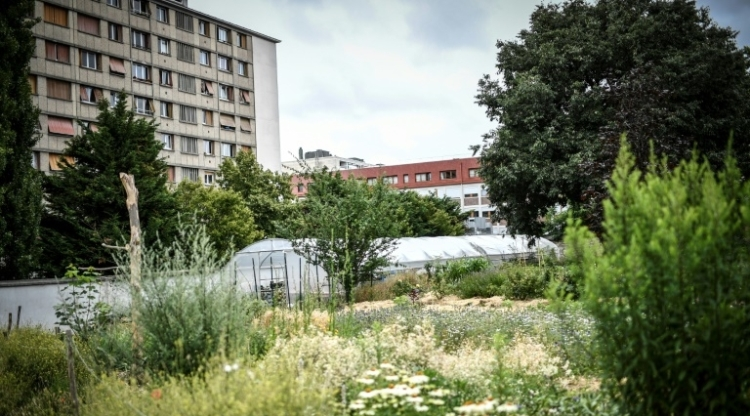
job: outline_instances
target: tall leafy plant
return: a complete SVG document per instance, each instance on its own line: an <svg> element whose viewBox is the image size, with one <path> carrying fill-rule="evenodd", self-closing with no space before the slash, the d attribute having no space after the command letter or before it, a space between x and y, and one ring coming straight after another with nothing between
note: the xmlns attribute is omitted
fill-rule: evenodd
<svg viewBox="0 0 750 416"><path fill-rule="evenodd" d="M670 172L663 162L652 161L652 168L644 173L634 167L636 162L627 147L622 147L608 191L611 197L604 202L604 232L600 256L589 248L593 233L577 222L570 226L566 237L567 245L576 249L585 286L582 297L587 308L596 319L598 353L605 383L629 415L676 415L699 414L726 415L750 414L750 220L750 183L744 182L733 158L727 157L724 171L713 173L707 162L699 162L696 155Z"/></svg>

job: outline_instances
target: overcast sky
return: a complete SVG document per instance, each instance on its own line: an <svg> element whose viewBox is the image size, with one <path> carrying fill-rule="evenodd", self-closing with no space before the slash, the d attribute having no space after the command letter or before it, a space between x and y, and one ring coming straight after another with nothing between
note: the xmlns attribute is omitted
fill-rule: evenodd
<svg viewBox="0 0 750 416"><path fill-rule="evenodd" d="M481 135L494 127L474 101L478 80L485 73L495 74L495 41L513 39L521 29L528 27L529 17L539 0L189 0L190 7L282 40L277 46L282 161L290 160L300 146L306 151L322 148L340 156L364 158L367 162L388 164L453 157L470 156L469 145L481 143ZM739 44L750 45L750 0L699 0L698 4L710 6L715 21L740 31Z"/></svg>

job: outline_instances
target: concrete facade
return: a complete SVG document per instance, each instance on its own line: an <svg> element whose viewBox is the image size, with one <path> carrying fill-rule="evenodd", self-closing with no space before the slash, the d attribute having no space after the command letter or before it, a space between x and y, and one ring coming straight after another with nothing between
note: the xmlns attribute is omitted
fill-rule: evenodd
<svg viewBox="0 0 750 416"><path fill-rule="evenodd" d="M186 7L186 1L155 0L151 1L127 0L50 0L36 2L35 14L43 20L34 27L36 52L30 63L32 87L36 91L34 102L41 109L40 124L42 136L35 149L33 162L43 172L58 170L57 161L71 136L83 133L74 121L94 122L98 113L96 100L111 100L112 93L125 89L131 105L141 117L153 118L159 125L155 139L166 143L161 155L167 159L171 183L187 179L210 182L223 157L231 157L241 150L254 151L266 168L279 170L280 164L275 46L278 40Z"/></svg>

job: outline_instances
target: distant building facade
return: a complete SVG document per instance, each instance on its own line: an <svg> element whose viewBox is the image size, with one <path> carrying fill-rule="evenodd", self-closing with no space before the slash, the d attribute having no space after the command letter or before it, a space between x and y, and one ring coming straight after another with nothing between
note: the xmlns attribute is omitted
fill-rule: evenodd
<svg viewBox="0 0 750 416"><path fill-rule="evenodd" d="M485 189L483 181L478 175L480 164L476 157L454 159L406 164L376 166L353 169L342 170L342 176L347 177L352 176L373 183L380 177L393 187L404 190L411 190L423 195L431 194L441 197L445 196L451 198L460 203L462 211L469 212L470 218L466 225L477 232L486 232L501 233L504 229L504 223L493 224L491 216L494 209ZM307 181L303 178L295 176L293 180L293 193L299 197L304 197L307 192Z"/></svg>
<svg viewBox="0 0 750 416"><path fill-rule="evenodd" d="M300 150L300 158L293 160L282 162L283 172L293 174L303 171L308 167L315 170L321 170L326 167L329 170L345 170L376 166L376 165L365 162L363 159L354 157L344 157L333 155L328 151L320 149L314 151L310 151L303 153Z"/></svg>
<svg viewBox="0 0 750 416"><path fill-rule="evenodd" d="M222 159L243 150L254 152L262 166L275 171L281 171L276 49L279 40L189 8L186 0L104 0L99 1L47 0L36 1L35 14L42 19L33 29L36 40L36 52L30 63L30 81L35 103L41 109L40 126L42 136L35 148L32 162L41 172L59 171L61 155L68 139L82 132L75 120L94 123L99 112L96 103L106 99L114 106L117 91L126 90L129 105L139 117L156 120L159 124L155 139L164 143L161 155L167 161L169 182L178 182L185 179L212 184Z"/></svg>

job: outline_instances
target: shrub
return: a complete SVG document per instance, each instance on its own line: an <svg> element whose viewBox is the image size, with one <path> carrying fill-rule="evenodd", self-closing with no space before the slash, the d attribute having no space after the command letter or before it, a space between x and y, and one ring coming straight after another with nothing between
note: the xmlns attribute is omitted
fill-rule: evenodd
<svg viewBox="0 0 750 416"><path fill-rule="evenodd" d="M407 294L417 285L425 289L429 287L428 277L423 275L412 272L405 272L400 274L388 277L384 280L373 284L367 283L363 283L356 287L353 292L353 296L354 302L376 301L391 300L395 297Z"/></svg>
<svg viewBox="0 0 750 416"><path fill-rule="evenodd" d="M521 300L543 298L551 277L561 269L555 266L548 266L528 265L521 263L513 262L504 264L498 268L468 275L457 284L456 290L461 298L482 297L502 296L508 299Z"/></svg>
<svg viewBox="0 0 750 416"><path fill-rule="evenodd" d="M38 328L22 328L11 332L8 338L0 337L0 415L31 414L65 408L65 401L69 402L69 387L65 344L58 336ZM79 360L76 364L76 378L79 384L79 388L84 387L88 380L88 372Z"/></svg>
<svg viewBox="0 0 750 416"><path fill-rule="evenodd" d="M580 249L585 280L584 302L595 319L598 353L605 383L629 415L673 415L698 414L729 415L750 414L750 268L748 252L750 237L750 182L743 183L733 158L727 159L725 170L716 176L706 164L693 159L682 163L670 173L662 163L643 174L635 169L633 157L624 145L609 187L611 199L604 203L605 222L601 256L585 248L594 235L577 223L567 229L566 244Z"/></svg>

